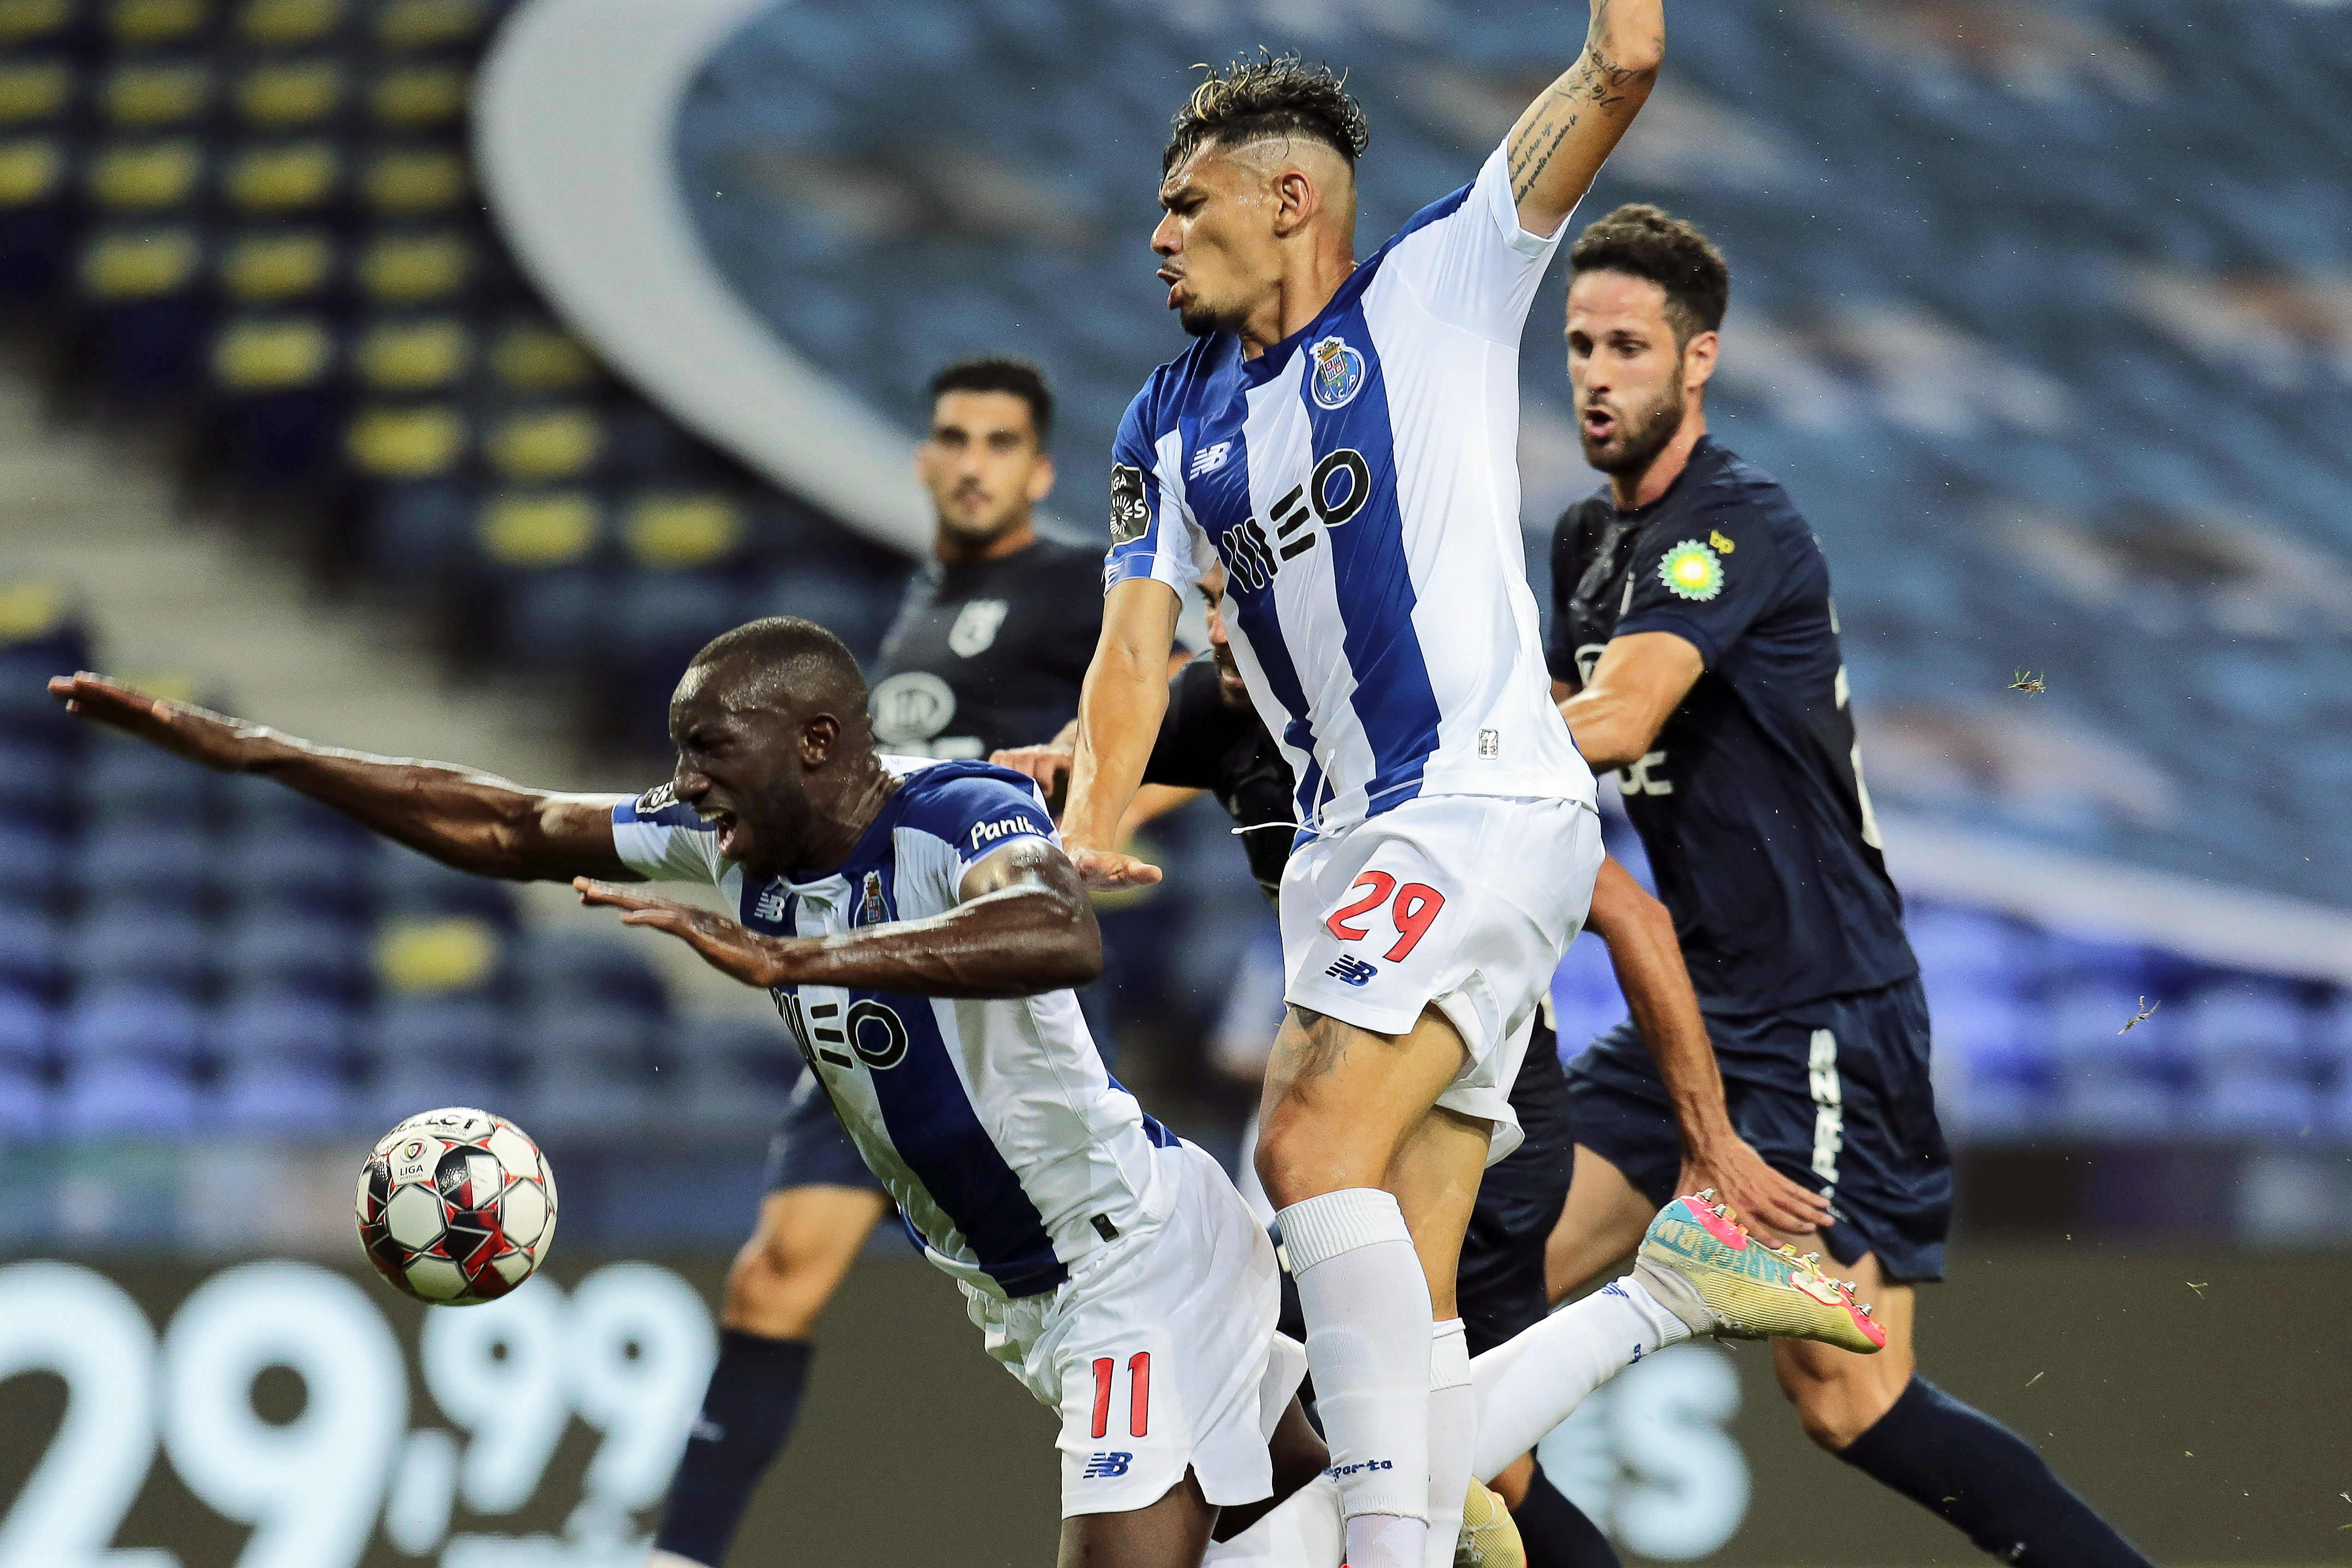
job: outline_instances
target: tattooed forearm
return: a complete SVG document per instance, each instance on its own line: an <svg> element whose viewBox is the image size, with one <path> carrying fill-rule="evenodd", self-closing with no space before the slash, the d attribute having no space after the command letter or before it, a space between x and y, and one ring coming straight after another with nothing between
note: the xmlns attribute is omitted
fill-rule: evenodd
<svg viewBox="0 0 2352 1568"><path fill-rule="evenodd" d="M1584 49L1573 67L1552 83L1515 125L1507 153L1507 170L1516 202L1539 204L1534 216L1558 216L1575 204L1647 96L1664 53L1659 0L1596 0Z"/></svg>

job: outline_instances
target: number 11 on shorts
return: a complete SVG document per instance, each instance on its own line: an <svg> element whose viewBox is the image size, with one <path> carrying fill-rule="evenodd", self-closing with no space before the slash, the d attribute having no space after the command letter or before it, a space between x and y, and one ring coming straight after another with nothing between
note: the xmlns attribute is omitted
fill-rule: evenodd
<svg viewBox="0 0 2352 1568"><path fill-rule="evenodd" d="M1142 1351L1129 1358L1127 1367L1129 1381L1129 1431L1133 1437L1147 1436L1150 1371L1150 1352ZM1092 1363L1095 1384L1091 1436L1100 1438L1107 1436L1114 1382L1118 1364L1114 1357L1101 1357Z"/></svg>

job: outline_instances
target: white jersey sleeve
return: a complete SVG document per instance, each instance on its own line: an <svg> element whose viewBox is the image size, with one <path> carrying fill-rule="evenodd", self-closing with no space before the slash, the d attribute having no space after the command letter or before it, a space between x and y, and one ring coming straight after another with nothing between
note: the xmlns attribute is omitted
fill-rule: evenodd
<svg viewBox="0 0 2352 1568"><path fill-rule="evenodd" d="M614 847L622 861L650 880L719 884L730 868L717 853L717 830L690 807L676 800L672 784L665 784L614 806L612 818Z"/></svg>
<svg viewBox="0 0 2352 1568"><path fill-rule="evenodd" d="M1163 391L1163 377L1156 374L1128 407L1115 440L1110 498L1110 549L1105 564L1105 591L1125 580L1147 577L1168 584L1182 599L1217 557L1186 500L1181 463L1182 436L1165 420L1157 405Z"/></svg>
<svg viewBox="0 0 2352 1568"><path fill-rule="evenodd" d="M1573 213L1549 235L1533 235L1521 227L1510 184L1507 142L1495 150L1470 185L1421 213L1399 236L1384 263L1385 275L1411 291L1430 316L1516 349L1538 285Z"/></svg>

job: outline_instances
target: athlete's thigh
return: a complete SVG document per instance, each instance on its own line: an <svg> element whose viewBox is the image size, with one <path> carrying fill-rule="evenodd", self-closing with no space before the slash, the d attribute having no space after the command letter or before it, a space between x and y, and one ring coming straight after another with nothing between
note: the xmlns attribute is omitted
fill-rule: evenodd
<svg viewBox="0 0 2352 1568"><path fill-rule="evenodd" d="M1259 1171L1278 1206L1345 1187L1384 1185L1389 1168L1463 1066L1465 1051L1459 1035L1443 1016L1431 1011L1402 1036L1377 1034L1331 1016L1292 1007L1276 1037L1263 1089L1258 1152Z"/></svg>
<svg viewBox="0 0 2352 1568"><path fill-rule="evenodd" d="M1614 1163L1581 1142L1576 1148L1569 1195L1546 1247L1545 1266L1547 1293L1554 1303L1563 1300L1636 1247L1657 1208Z"/></svg>
<svg viewBox="0 0 2352 1568"><path fill-rule="evenodd" d="M1217 1512L1204 1499L1197 1479L1189 1473L1156 1502L1123 1512L1083 1514L1064 1519L1057 1556L1057 1568L1199 1568Z"/></svg>
<svg viewBox="0 0 2352 1568"><path fill-rule="evenodd" d="M771 1193L763 1201L755 1232L740 1251L730 1275L725 1317L729 1327L773 1338L803 1338L839 1285L877 1224L890 1211L889 1200L879 1192L856 1187L801 1186Z"/></svg>
<svg viewBox="0 0 2352 1568"><path fill-rule="evenodd" d="M1888 1280L1875 1255L1865 1254L1851 1265L1838 1265L1838 1273L1852 1276L1857 1300L1866 1302L1888 1337L1884 1348L1868 1356L1815 1342L1781 1339L1772 1341L1776 1375L1784 1395L1791 1401L1810 1436L1833 1448L1841 1448L1870 1427L1900 1396L1916 1370L1914 1338L1916 1293L1911 1285Z"/></svg>

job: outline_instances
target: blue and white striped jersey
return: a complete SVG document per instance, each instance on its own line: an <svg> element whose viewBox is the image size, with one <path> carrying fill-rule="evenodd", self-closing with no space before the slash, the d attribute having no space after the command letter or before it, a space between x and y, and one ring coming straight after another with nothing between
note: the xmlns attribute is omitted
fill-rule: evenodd
<svg viewBox="0 0 2352 1568"><path fill-rule="evenodd" d="M1152 1147L1175 1142L1105 1069L1071 990L1004 1000L955 1000L827 986L776 987L775 1003L861 1154L898 1204L911 1236L941 1269L989 1293L1017 1298L1052 1289L1068 1277L1066 1264L1098 1240L1134 1227L1154 1205ZM885 756L884 764L903 781L841 867L807 881L756 880L716 854L714 830L663 786L614 808L614 837L620 858L648 879L712 883L743 925L764 934L817 936L941 914L956 907L961 878L989 854L1025 837L1059 840L1033 782L989 763Z"/></svg>
<svg viewBox="0 0 2352 1568"><path fill-rule="evenodd" d="M1471 184L1423 210L1355 271L1314 321L1253 361L1232 332L1216 333L1156 371L1127 412L1115 446L1107 584L1149 575L1183 593L1215 559L1227 570L1229 632L1255 706L1294 768L1301 817L1329 829L1379 814L1419 795L1476 794L1593 800L1593 782L1551 700L1535 602L1526 582L1517 458L1519 336L1538 280L1559 239L1521 230L1499 148Z"/></svg>

